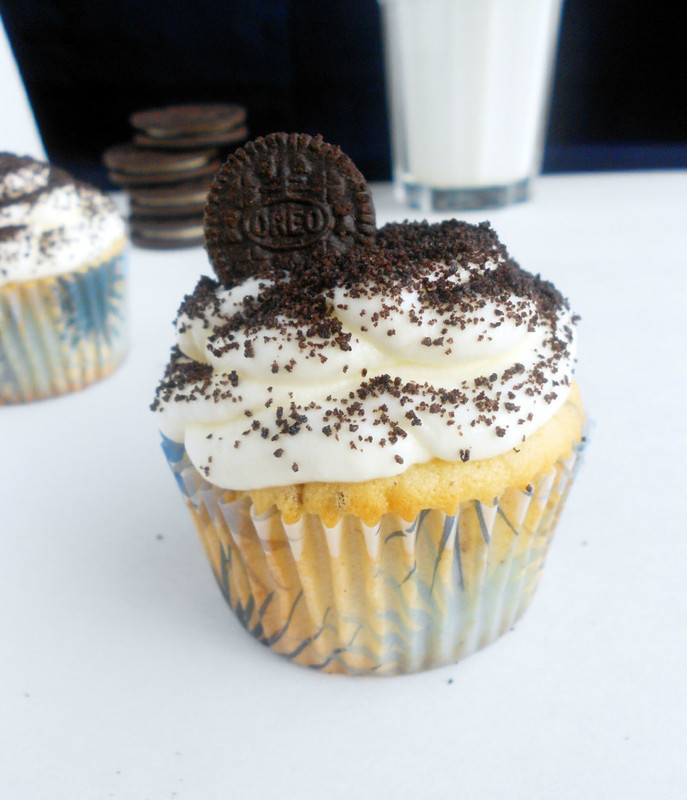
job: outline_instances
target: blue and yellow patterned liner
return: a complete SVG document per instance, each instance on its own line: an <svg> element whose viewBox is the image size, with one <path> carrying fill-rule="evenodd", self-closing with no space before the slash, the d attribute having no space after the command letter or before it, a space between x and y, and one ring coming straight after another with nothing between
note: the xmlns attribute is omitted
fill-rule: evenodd
<svg viewBox="0 0 687 800"><path fill-rule="evenodd" d="M491 506L474 501L462 502L456 515L426 509L410 522L390 512L372 527L349 515L328 529L316 515L305 515L297 524L286 524L276 508L257 516L248 497L226 503L224 491L208 483L191 464L183 446L164 438L163 447L192 516L222 592L243 626L257 639L291 661L322 671L362 675L392 675L415 672L455 662L499 638L522 615L535 591L552 535L580 460L581 445L568 458L557 461L552 471L534 481L529 492L508 488Z"/></svg>
<svg viewBox="0 0 687 800"><path fill-rule="evenodd" d="M78 390L109 375L123 359L127 346L126 307L126 252L121 246L116 254L101 263L68 273L0 287L0 405L38 400Z"/></svg>

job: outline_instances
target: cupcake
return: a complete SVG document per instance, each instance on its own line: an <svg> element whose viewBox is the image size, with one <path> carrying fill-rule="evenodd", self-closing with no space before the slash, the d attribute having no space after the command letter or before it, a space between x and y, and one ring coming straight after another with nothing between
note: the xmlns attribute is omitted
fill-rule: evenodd
<svg viewBox="0 0 687 800"><path fill-rule="evenodd" d="M67 173L48 164L0 152L0 404L28 402L75 391L110 374L122 360L126 346L125 307L125 226L112 201L98 190L73 180Z"/></svg>
<svg viewBox="0 0 687 800"><path fill-rule="evenodd" d="M217 277L204 277L182 303L176 321L177 340L153 403L166 454L223 593L242 624L257 639L296 663L329 672L389 675L419 671L459 660L510 630L534 594L552 534L580 460L584 421L579 392L573 380L575 316L556 287L520 269L487 223L475 226L457 221L390 224L376 230L371 197L361 174L339 149L305 135L272 134L234 153L216 175L205 212L206 247Z"/></svg>

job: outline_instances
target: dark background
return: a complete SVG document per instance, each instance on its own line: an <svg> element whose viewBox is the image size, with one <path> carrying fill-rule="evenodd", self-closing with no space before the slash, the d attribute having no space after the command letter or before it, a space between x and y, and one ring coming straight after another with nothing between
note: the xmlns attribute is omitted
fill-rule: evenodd
<svg viewBox="0 0 687 800"><path fill-rule="evenodd" d="M199 0L0 0L0 13L19 65L49 157L82 179L108 186L99 158L104 147L131 138L128 115L138 109L185 102L237 102L247 105L251 136L281 130L319 133L349 154L370 181L391 177L378 6L376 0ZM554 172L687 166L687 28L683 6L672 0L650 4L633 0L565 0L544 170Z"/></svg>

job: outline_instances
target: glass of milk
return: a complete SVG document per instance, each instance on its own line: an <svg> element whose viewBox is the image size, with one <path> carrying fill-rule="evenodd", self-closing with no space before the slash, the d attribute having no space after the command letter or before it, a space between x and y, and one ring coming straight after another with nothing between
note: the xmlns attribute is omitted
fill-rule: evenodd
<svg viewBox="0 0 687 800"><path fill-rule="evenodd" d="M429 210L474 209L501 206L528 199L532 180L540 170L561 11L562 0L379 0L381 8L391 129L393 174L398 199L414 208Z"/></svg>

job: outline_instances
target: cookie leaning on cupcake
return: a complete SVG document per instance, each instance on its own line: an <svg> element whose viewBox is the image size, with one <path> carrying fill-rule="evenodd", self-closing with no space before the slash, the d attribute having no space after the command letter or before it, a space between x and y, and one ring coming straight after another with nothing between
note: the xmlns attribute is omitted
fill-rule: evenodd
<svg viewBox="0 0 687 800"><path fill-rule="evenodd" d="M575 317L561 294L550 284L519 269L488 225L405 223L374 229L374 209L364 179L346 156L316 136L273 134L235 152L216 175L206 210L206 246L220 282L204 277L182 304L177 319L177 342L154 403L168 458L183 491L222 590L244 626L272 649L301 664L333 672L392 674L415 671L454 661L499 637L521 615L534 591L553 530L579 460L584 419L576 386L572 383Z"/></svg>
<svg viewBox="0 0 687 800"><path fill-rule="evenodd" d="M7 153L0 153L0 404L27 402L77 390L111 373L124 357L126 346L126 227L110 198L95 189L72 179L67 173L49 164Z"/></svg>

